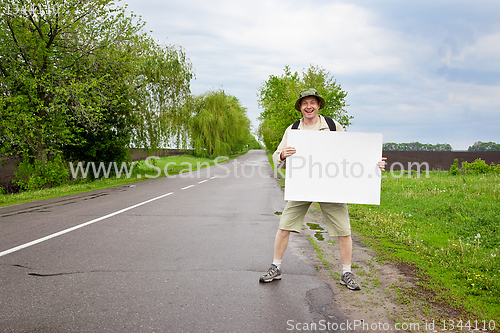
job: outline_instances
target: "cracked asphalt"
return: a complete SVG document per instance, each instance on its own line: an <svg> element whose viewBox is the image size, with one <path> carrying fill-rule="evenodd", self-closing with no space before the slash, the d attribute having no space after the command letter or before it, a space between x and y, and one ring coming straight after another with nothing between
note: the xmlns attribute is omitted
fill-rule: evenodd
<svg viewBox="0 0 500 333"><path fill-rule="evenodd" d="M0 332L289 332L292 326L325 320L338 322L347 319L335 309L333 292L328 284L322 282L314 266L301 252L301 248L310 244L302 238L292 238L283 262L283 280L265 284L258 283L258 279L268 268L272 260L274 237L279 219L275 212L281 212L285 203L264 151L252 151L223 164L173 178L160 178L102 190L0 208Z"/></svg>

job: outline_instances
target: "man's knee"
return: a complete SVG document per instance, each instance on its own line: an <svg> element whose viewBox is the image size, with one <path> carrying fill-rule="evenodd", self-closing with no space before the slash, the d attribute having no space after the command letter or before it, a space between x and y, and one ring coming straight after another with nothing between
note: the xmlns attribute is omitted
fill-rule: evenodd
<svg viewBox="0 0 500 333"><path fill-rule="evenodd" d="M340 244L348 244L352 242L352 240L351 235L346 235L348 236L338 236L339 245Z"/></svg>
<svg viewBox="0 0 500 333"><path fill-rule="evenodd" d="M286 230L282 229L279 228L277 232L277 236L282 237L288 237L290 233L290 230Z"/></svg>

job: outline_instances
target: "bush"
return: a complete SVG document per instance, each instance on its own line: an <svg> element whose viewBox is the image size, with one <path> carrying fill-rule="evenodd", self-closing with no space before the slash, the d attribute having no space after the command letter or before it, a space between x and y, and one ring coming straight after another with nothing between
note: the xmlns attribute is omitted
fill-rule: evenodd
<svg viewBox="0 0 500 333"><path fill-rule="evenodd" d="M454 162L451 166L449 170L450 174L453 175L457 175L459 172L458 161L455 157Z"/></svg>
<svg viewBox="0 0 500 333"><path fill-rule="evenodd" d="M493 173L500 174L500 164L496 165L494 164L496 163L492 163L490 166L491 169Z"/></svg>
<svg viewBox="0 0 500 333"><path fill-rule="evenodd" d="M23 159L18 165L19 171L15 173L16 179L13 181L24 190L36 190L48 187L56 186L61 184L69 178L69 171L65 163L62 158L61 154L54 154L51 160L46 156L41 160L36 159L32 160L28 158Z"/></svg>
<svg viewBox="0 0 500 333"><path fill-rule="evenodd" d="M480 159L480 158L475 160L475 161L471 163L465 162L462 163L462 167L465 173L473 173L480 174L478 173L484 174L488 173L490 171L490 167L486 164L486 162Z"/></svg>
<svg viewBox="0 0 500 333"><path fill-rule="evenodd" d="M495 163L491 163L489 166L483 159L478 158L474 162L470 163L466 161L462 162L461 170L458 166L458 159L454 159L454 163L450 166L449 173L452 175L457 175L461 172L468 174L484 174L493 173L500 174L500 165L495 165Z"/></svg>

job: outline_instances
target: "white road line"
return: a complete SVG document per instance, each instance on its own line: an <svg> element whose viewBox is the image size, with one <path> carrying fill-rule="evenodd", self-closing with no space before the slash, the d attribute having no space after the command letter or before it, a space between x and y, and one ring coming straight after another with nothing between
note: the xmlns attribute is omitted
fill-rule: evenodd
<svg viewBox="0 0 500 333"><path fill-rule="evenodd" d="M104 216L84 223L64 230L33 241L13 248L2 252L0 252L0 257L42 242L56 237L70 232L86 226L103 220L140 206L173 194L173 192L168 193L149 200L140 203L126 208Z"/></svg>
<svg viewBox="0 0 500 333"><path fill-rule="evenodd" d="M209 180L204 180L197 183L199 183L200 184L208 181Z"/></svg>
<svg viewBox="0 0 500 333"><path fill-rule="evenodd" d="M187 186L181 189L182 190L184 190L192 187L195 185L190 185L188 186Z"/></svg>

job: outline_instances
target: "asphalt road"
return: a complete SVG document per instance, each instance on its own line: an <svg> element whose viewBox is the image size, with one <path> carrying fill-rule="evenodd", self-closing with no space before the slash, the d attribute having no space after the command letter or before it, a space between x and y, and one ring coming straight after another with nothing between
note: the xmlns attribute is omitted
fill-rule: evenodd
<svg viewBox="0 0 500 333"><path fill-rule="evenodd" d="M174 178L160 178L108 189L0 208L0 331L5 332L289 332L293 325L326 319L342 320L342 316L326 318L321 309L334 298L329 286L321 282L314 266L300 255L300 238L292 241L285 255L283 280L261 285L257 280L268 268L272 260L274 237L279 219L275 212L283 210L285 202L263 151L251 151L236 160Z"/></svg>

